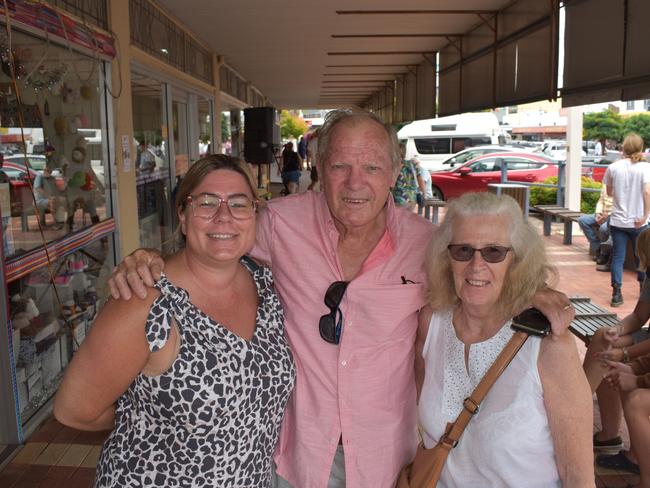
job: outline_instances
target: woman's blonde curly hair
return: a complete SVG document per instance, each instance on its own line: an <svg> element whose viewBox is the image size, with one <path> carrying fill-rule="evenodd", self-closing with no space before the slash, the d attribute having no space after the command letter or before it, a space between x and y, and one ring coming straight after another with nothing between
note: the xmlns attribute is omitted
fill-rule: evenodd
<svg viewBox="0 0 650 488"><path fill-rule="evenodd" d="M466 217L485 215L498 215L510 219L510 243L514 257L506 274L502 290L496 305L499 316L512 317L530 304L536 292L556 282L557 276L555 268L548 261L543 240L539 234L523 217L520 207L514 199L504 195L500 196L490 193L467 193L449 203L444 219L429 246L426 259L426 267L428 278L428 293L427 300L434 310L439 310L453 307L460 303L454 284L450 257L447 246L452 243L454 224Z"/></svg>

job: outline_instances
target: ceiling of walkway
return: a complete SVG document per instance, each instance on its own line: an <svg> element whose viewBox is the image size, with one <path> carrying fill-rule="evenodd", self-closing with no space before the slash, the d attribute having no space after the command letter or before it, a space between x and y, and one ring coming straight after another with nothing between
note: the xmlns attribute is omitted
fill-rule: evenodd
<svg viewBox="0 0 650 488"><path fill-rule="evenodd" d="M315 108L360 103L399 74L418 64L449 43L449 39L472 30L497 11L512 3L512 0L404 0L302 0L233 0L218 2L211 0L158 0L159 4L183 23L212 49L225 57L226 62L267 96L275 106L283 108Z"/></svg>

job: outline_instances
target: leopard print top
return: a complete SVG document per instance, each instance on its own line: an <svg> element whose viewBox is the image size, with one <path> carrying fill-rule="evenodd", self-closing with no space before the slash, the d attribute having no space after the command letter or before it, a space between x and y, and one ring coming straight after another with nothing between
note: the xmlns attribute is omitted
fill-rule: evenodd
<svg viewBox="0 0 650 488"><path fill-rule="evenodd" d="M163 275L155 286L162 293L153 303L146 324L146 334L151 352L160 349L167 341L173 321L177 324L181 338L180 350L169 370L158 376L139 375L117 402L114 429L105 443L97 467L95 487L132 487L139 486L174 487L271 487L272 457L278 437L284 409L295 382L295 367L284 333L282 308L274 291L271 271L243 257L243 262L255 280L259 298L255 331L252 340L246 341L213 320L192 304L186 291L175 286Z"/></svg>

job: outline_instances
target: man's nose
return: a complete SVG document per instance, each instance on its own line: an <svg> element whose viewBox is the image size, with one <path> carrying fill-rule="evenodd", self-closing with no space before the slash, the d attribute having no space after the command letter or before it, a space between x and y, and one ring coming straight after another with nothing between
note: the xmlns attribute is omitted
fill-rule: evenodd
<svg viewBox="0 0 650 488"><path fill-rule="evenodd" d="M362 169L357 167L353 166L350 170L348 175L347 182L350 187L354 187L360 185L364 180Z"/></svg>

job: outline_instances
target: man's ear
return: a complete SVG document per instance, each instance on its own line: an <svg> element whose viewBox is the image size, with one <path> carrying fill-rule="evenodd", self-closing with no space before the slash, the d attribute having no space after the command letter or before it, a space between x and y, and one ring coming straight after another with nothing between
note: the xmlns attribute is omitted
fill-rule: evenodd
<svg viewBox="0 0 650 488"><path fill-rule="evenodd" d="M396 184L397 179L401 170L403 163L401 163L395 168L394 168L392 172L391 187L394 188Z"/></svg>

